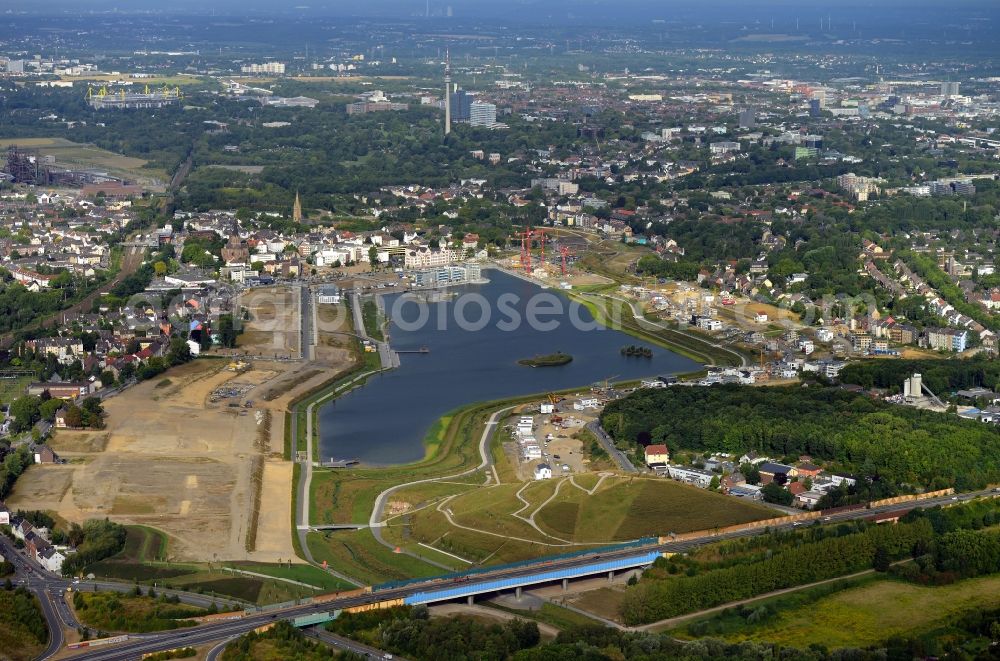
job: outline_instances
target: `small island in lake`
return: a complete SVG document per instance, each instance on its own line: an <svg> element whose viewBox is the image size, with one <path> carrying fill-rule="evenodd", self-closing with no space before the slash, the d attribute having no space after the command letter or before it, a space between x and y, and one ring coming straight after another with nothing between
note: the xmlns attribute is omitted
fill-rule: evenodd
<svg viewBox="0 0 1000 661"><path fill-rule="evenodd" d="M554 354L536 356L532 358L528 358L519 360L518 364L531 367L546 367L561 366L570 363L573 359L571 355L559 352L553 353Z"/></svg>
<svg viewBox="0 0 1000 661"><path fill-rule="evenodd" d="M634 345L630 345L621 348L620 354L627 357L634 357L653 358L653 351L647 347Z"/></svg>

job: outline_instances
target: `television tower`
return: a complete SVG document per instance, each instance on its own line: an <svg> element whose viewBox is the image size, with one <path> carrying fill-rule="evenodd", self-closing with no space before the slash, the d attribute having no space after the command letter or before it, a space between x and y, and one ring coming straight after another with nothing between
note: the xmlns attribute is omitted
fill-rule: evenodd
<svg viewBox="0 0 1000 661"><path fill-rule="evenodd" d="M445 123L444 132L446 137L451 133L451 116L450 105L451 83L450 49L446 51L446 63L444 80L445 84L444 104L445 108Z"/></svg>

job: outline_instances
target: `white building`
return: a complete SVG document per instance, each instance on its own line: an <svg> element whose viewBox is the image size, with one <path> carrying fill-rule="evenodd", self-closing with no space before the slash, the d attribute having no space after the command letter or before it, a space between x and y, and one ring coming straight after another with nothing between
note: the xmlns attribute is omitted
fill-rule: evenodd
<svg viewBox="0 0 1000 661"><path fill-rule="evenodd" d="M285 64L278 62L266 62L259 64L254 63L241 66L241 73L258 74L285 74Z"/></svg>
<svg viewBox="0 0 1000 661"><path fill-rule="evenodd" d="M552 469L548 464L542 463L537 465L534 471L534 480L552 479Z"/></svg>
<svg viewBox="0 0 1000 661"><path fill-rule="evenodd" d="M709 471L693 468L684 467L680 466L668 465L667 469L669 477L675 480L689 483L706 489L710 484L712 479L715 475Z"/></svg>
<svg viewBox="0 0 1000 661"><path fill-rule="evenodd" d="M497 122L496 117L496 106L490 103L475 101L470 105L470 119L469 123L473 126L493 127Z"/></svg>
<svg viewBox="0 0 1000 661"><path fill-rule="evenodd" d="M49 547L38 554L37 559L42 566L49 571L55 573L60 573L66 556L63 552L53 547Z"/></svg>
<svg viewBox="0 0 1000 661"><path fill-rule="evenodd" d="M421 247L407 251L404 260L404 267L407 269L422 269L448 265L456 260L456 256L455 251L450 248L443 248L439 250L433 250L428 247Z"/></svg>

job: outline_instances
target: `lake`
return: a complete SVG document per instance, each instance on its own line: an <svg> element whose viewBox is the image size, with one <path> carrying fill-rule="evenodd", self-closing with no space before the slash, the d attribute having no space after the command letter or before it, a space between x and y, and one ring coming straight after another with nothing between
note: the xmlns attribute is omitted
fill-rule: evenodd
<svg viewBox="0 0 1000 661"><path fill-rule="evenodd" d="M389 332L394 350L429 348L429 354L400 354L400 368L371 377L366 384L321 407L319 414L320 450L323 459L359 459L367 465L388 465L415 462L424 457L423 438L440 416L461 406L481 401L588 386L604 379L625 380L699 370L703 365L658 347L653 347L653 359L621 356L622 346L642 343L631 335L597 325L587 310L552 291L543 291L539 286L492 268L484 272L491 282L477 285L459 285L443 290L443 300L424 304L427 323L419 324L421 314L415 301L401 302L399 294L385 296L385 307L392 321ZM569 353L574 359L565 366L532 368L516 364L519 359L558 352ZM456 310L464 311L461 317L475 323L472 328L458 324ZM561 302L562 314L545 314L554 301ZM490 309L488 324L482 309L487 303Z"/></svg>

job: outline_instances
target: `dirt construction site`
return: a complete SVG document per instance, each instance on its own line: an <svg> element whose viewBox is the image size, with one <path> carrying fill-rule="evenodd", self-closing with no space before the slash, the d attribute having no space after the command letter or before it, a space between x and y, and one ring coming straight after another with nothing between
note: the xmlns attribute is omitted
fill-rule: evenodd
<svg viewBox="0 0 1000 661"><path fill-rule="evenodd" d="M141 524L157 528L170 535L166 559L187 561L250 560L269 562L293 559L291 510L293 462L283 460L284 415L291 399L318 386L351 363L346 350L337 361L307 362L266 359L199 359L141 383L103 402L107 415L104 431L57 431L49 444L67 463L31 466L6 502L13 508L50 511L71 523L105 517L123 524Z"/></svg>

